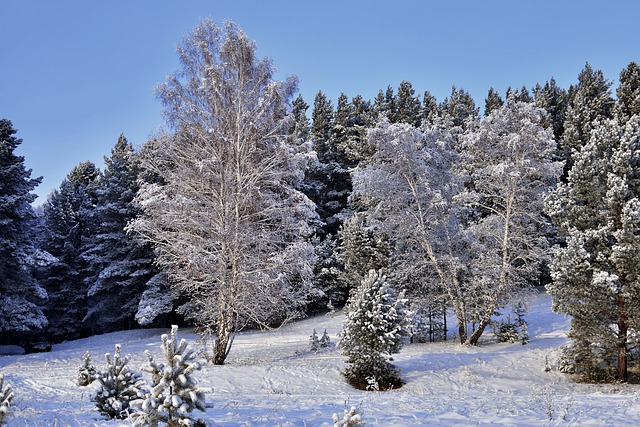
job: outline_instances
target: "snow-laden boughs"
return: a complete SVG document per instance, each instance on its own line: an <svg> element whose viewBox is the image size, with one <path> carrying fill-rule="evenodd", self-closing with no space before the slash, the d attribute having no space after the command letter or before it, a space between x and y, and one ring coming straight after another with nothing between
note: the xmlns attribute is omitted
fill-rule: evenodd
<svg viewBox="0 0 640 427"><path fill-rule="evenodd" d="M355 227L353 234L366 232L386 236L385 246L375 245L373 249L390 247L393 264L392 272L394 280L411 285L408 290L411 297L419 296L433 300L448 300L452 306L458 320L460 341L465 343L467 335L468 315L481 293L475 291L474 283L461 283L467 273L477 247L463 228L464 208L458 197L464 188L464 179L455 172L458 156L452 147L454 139L439 123L421 131L407 124L392 124L382 120L377 127L369 131L368 141L376 146L376 152L369 164L355 170L353 179L354 191L351 199L359 201L368 208L358 215L364 218L359 222L368 226L360 231ZM354 251L357 261L358 249L356 244ZM371 254L382 254L371 249Z"/></svg>
<svg viewBox="0 0 640 427"><path fill-rule="evenodd" d="M0 426L4 424L6 418L10 411L11 402L14 396L14 393L10 383L5 383L4 376L0 373Z"/></svg>
<svg viewBox="0 0 640 427"><path fill-rule="evenodd" d="M132 401L136 399L142 394L144 387L144 382L140 374L129 369L128 364L130 357L121 355L121 346L116 343L114 356L108 353L105 356L107 364L105 370L97 373L95 379L99 382L99 387L93 399L99 411L110 418L116 418L123 419L128 418L131 412L130 405Z"/></svg>
<svg viewBox="0 0 640 427"><path fill-rule="evenodd" d="M506 104L475 124L469 126L462 139L463 166L470 178L467 203L474 211L474 218L468 222L468 230L481 247L480 256L474 260L471 281L480 284L479 292L482 302L477 311L477 328L469 335L468 343L475 345L497 309L509 302L517 302L521 293L539 282L541 267L550 256L547 237L551 225L544 213L544 197L555 186L561 173L561 164L552 160L556 147L552 132L543 126L544 111L535 107L532 103L518 102L509 97Z"/></svg>
<svg viewBox="0 0 640 427"><path fill-rule="evenodd" d="M189 348L186 339L177 339L178 326L172 325L170 336L163 333L161 346L164 358L164 362L156 362L149 351L145 351L148 361L142 370L151 374L150 390L140 399L136 400L132 405L140 410L132 415L135 426L157 426L161 421L169 426L193 426L194 421L189 414L194 410L205 411L205 389L197 387L197 381L194 376L195 372L200 370L201 366L197 360L197 351Z"/></svg>
<svg viewBox="0 0 640 427"><path fill-rule="evenodd" d="M95 380L97 375L97 371L95 367L92 363L90 354L87 350L83 356L83 362L78 371L78 375L77 382L79 386L87 386Z"/></svg>
<svg viewBox="0 0 640 427"><path fill-rule="evenodd" d="M157 88L171 132L149 142L143 150L144 173L158 177L155 181L143 183L136 199L144 212L128 226L154 246L160 266L173 286L187 302L182 311L208 336L215 336L213 363L223 364L231 348L234 332L249 325L268 327L300 316L314 291L312 280L315 254L309 239L313 232L310 223L316 219L313 202L299 190L310 153L301 152L303 145L290 146L288 135L287 104L298 85L294 78L279 82L273 79L275 71L270 60L258 58L255 45L241 29L229 21L222 29L210 20L203 20L178 47L180 70Z"/></svg>
<svg viewBox="0 0 640 427"><path fill-rule="evenodd" d="M370 270L350 298L346 308L346 318L344 327L340 334L340 346L342 354L347 356L347 368L342 372L350 383L359 388L366 388L372 382L376 384L376 389L382 390L400 386L402 382L395 367L389 361L389 356L400 351L408 334L407 326L408 312L405 306L406 302L402 293L398 294L389 284L385 275L375 270Z"/></svg>
<svg viewBox="0 0 640 427"><path fill-rule="evenodd" d="M16 132L10 120L0 118L0 335L10 338L15 333L27 334L40 331L47 326L47 320L40 307L48 295L33 276L30 262L37 251L34 244L35 213L31 203L38 197L32 192L41 181L41 178L31 178L31 171L25 168L24 157L16 155L15 151L23 141L15 136Z"/></svg>
<svg viewBox="0 0 640 427"><path fill-rule="evenodd" d="M572 343L565 349L563 364L568 372L574 372L589 380L613 380L626 381L637 343L634 332L640 329L640 224L640 117L634 116L620 121L618 117L593 123L591 137L580 150L574 152L574 162L567 179L547 199L547 211L566 238L566 245L558 250L552 266L553 283L547 287L553 298L553 310L572 316L572 326L569 335Z"/></svg>

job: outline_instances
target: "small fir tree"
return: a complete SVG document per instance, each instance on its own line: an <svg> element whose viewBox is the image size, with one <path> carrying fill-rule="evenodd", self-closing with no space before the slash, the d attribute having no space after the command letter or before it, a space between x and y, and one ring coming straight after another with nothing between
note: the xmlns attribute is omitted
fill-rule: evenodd
<svg viewBox="0 0 640 427"><path fill-rule="evenodd" d="M310 337L310 351L312 352L316 352L319 350L320 346L320 341L318 337L317 333L315 329L313 329L313 333Z"/></svg>
<svg viewBox="0 0 640 427"><path fill-rule="evenodd" d="M347 356L347 367L343 374L351 384L364 390L371 382L371 378L376 383L378 389L383 390L401 386L402 382L395 367L389 361L389 356L399 352L404 343L404 338L408 335L407 324L408 311L405 307L405 300L402 295L397 295L394 289L390 287L385 275L375 270L370 270L350 299L347 308L347 318L340 336L340 344L343 355Z"/></svg>
<svg viewBox="0 0 640 427"><path fill-rule="evenodd" d="M11 384L4 382L4 376L0 373L0 425L4 425L6 418L9 413L10 409L11 401L14 397L14 393L12 389Z"/></svg>
<svg viewBox="0 0 640 427"><path fill-rule="evenodd" d="M92 363L90 354L87 350L83 356L83 363L79 369L78 376L78 382L77 380L79 386L87 386L93 382L96 378L97 373L95 367Z"/></svg>
<svg viewBox="0 0 640 427"><path fill-rule="evenodd" d="M99 382L100 386L94 398L97 407L100 412L112 419L115 418L124 419L128 417L131 402L137 398L142 391L144 382L140 374L128 368L129 356L121 357L121 346L116 344L113 357L107 352L106 357L107 366L105 372L99 372L96 376L96 380Z"/></svg>
<svg viewBox="0 0 640 427"><path fill-rule="evenodd" d="M197 381L192 374L202 367L196 360L197 354L195 350L189 349L187 341L183 339L179 340L177 336L178 327L173 324L170 336L163 334L161 347L165 358L165 363L156 363L149 351L145 351L149 362L142 369L152 375L151 388L142 399L138 399L133 405L142 411L132 415L135 426L158 426L159 422L165 422L169 426L191 426L196 422L188 415L195 409L205 412L205 389L197 387Z"/></svg>
<svg viewBox="0 0 640 427"><path fill-rule="evenodd" d="M328 348L330 345L330 338L326 330L327 329L325 329L322 336L319 341L319 344L320 348Z"/></svg>

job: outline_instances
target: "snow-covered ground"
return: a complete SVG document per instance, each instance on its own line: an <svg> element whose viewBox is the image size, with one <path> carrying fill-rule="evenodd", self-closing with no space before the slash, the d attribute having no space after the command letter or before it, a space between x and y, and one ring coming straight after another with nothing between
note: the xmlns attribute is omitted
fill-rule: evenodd
<svg viewBox="0 0 640 427"><path fill-rule="evenodd" d="M576 384L557 371L545 372L546 359L554 366L559 347L565 343L569 322L563 316L552 313L549 295L539 294L532 303L527 318L532 341L526 345L497 343L489 330L479 347L465 347L453 342L407 345L394 360L407 384L400 389L387 392L358 391L346 384L340 374L344 360L335 346L317 353L309 353L309 337L315 327L319 335L326 329L334 343L343 321L343 315L313 317L291 324L275 331L238 333L226 366L205 365L197 375L201 386L212 388L212 393L207 396L207 412L194 414L214 426L332 426L332 413L342 413L345 405L358 407L368 425L395 426L420 425L446 425L451 426L492 425L534 426L553 425L625 426L640 425L640 396L636 385L598 385ZM160 358L160 335L169 331L155 329L113 333L56 345L50 353L6 356L0 357L0 371L13 386L16 395L8 426L110 426L127 425L126 421L104 420L90 400L94 387L77 387L76 376L84 351L89 350L97 367L104 366L104 353L113 353L115 344L120 343L124 352L132 355L131 367L138 368L146 360L143 353L147 348ZM197 346L201 342L193 330L181 330L178 334Z"/></svg>

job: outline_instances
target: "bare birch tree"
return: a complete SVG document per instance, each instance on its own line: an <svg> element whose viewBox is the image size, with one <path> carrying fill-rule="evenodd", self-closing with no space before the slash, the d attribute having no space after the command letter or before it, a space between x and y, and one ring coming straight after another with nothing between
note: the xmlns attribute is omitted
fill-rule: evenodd
<svg viewBox="0 0 640 427"><path fill-rule="evenodd" d="M248 325L267 326L284 322L299 315L312 293L311 281L314 252L308 240L311 230L308 223L315 214L314 204L297 189L310 154L286 144L288 103L297 87L297 81L292 77L283 82L273 80L274 68L270 60L256 58L256 45L235 24L227 22L221 29L212 20L204 20L177 46L181 69L156 88L157 95L164 105L164 113L171 131L149 142L145 150L144 163L147 170L159 179L143 184L137 198L143 208L143 215L130 224L130 228L154 244L161 267L167 271L170 281L188 301L188 313L205 334L215 333L213 364L223 364L230 351L234 332Z"/></svg>

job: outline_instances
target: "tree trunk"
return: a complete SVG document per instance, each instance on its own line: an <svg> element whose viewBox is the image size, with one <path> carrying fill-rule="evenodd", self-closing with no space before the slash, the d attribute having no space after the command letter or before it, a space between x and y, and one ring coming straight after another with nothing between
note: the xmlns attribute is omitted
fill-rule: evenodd
<svg viewBox="0 0 640 427"><path fill-rule="evenodd" d="M616 295L616 302L618 314L618 329L617 352L618 359L616 380L623 382L627 382L628 378L627 362L627 337L628 331L627 314L625 309L624 298L620 295Z"/></svg>
<svg viewBox="0 0 640 427"><path fill-rule="evenodd" d="M233 329L232 318L228 315L223 314L219 318L216 328L216 337L213 345L214 349L213 360L213 364L218 365L223 365L230 351L233 340Z"/></svg>

